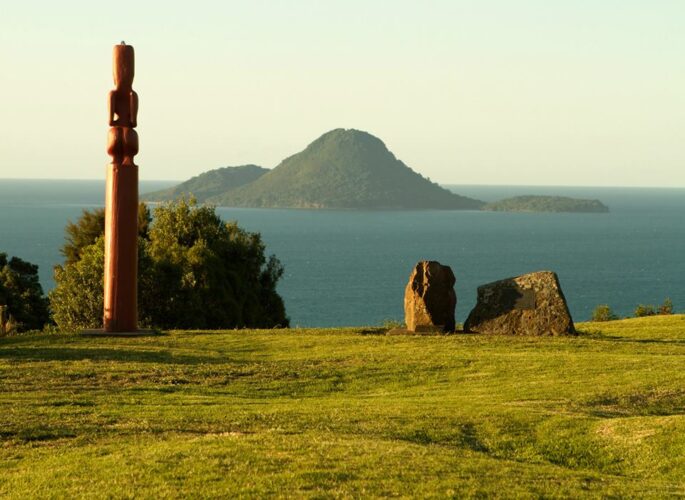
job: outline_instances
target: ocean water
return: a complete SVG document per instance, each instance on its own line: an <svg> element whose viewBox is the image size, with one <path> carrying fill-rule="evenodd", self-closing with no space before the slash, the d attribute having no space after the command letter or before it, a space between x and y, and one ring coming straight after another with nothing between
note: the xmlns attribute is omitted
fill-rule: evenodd
<svg viewBox="0 0 685 500"><path fill-rule="evenodd" d="M276 254L285 266L285 275L278 286L293 326L375 325L403 318L403 291L410 272L417 260L432 259L451 266L457 279L457 321L463 321L475 303L477 285L537 270L552 270L557 272L575 321L588 320L595 305L608 303L618 315L630 315L638 303L658 304L670 296L677 311L685 311L685 189L581 188L560 187L450 186L455 192L489 201L520 194L548 194L600 199L611 208L610 214L547 214L452 211L328 211L217 208L218 213L226 220L237 220L242 227L262 234L268 253ZM52 267L63 260L59 251L66 222L77 218L83 209L103 205L104 185L103 181L33 181L0 179L0 250L40 265L40 279L46 291L53 288ZM142 181L140 191L152 191L175 183Z"/></svg>

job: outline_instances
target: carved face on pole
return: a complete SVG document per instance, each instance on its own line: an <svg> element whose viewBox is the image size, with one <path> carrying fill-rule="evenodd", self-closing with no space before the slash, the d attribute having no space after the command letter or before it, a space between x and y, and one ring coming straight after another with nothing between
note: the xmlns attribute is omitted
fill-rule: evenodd
<svg viewBox="0 0 685 500"><path fill-rule="evenodd" d="M113 77L115 86L117 90L131 90L134 77L134 47L123 44L114 46L113 53Z"/></svg>
<svg viewBox="0 0 685 500"><path fill-rule="evenodd" d="M123 43L113 47L113 77L116 88L110 92L109 101L109 122L111 127L108 140L108 152L113 158L113 162L129 165L133 165L133 157L138 153L138 137L134 129L137 124L138 98L136 93L131 89L134 77L134 48Z"/></svg>

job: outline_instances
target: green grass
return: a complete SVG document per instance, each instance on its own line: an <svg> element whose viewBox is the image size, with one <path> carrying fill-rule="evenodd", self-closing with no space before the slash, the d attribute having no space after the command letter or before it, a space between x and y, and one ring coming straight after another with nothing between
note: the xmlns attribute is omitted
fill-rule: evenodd
<svg viewBox="0 0 685 500"><path fill-rule="evenodd" d="M576 338L512 338L469 335L420 337L386 336L373 329L198 332L173 332L161 337L95 339L70 335L33 335L0 339L0 496L14 498L39 497L187 497L228 496L258 497L481 496L568 497L685 495L685 316L671 316L577 325L586 334Z"/></svg>

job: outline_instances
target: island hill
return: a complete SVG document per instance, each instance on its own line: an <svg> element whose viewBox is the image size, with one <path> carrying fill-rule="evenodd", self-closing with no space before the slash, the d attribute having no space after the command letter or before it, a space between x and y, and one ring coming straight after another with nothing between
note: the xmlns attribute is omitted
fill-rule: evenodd
<svg viewBox="0 0 685 500"><path fill-rule="evenodd" d="M145 201L165 201L192 195L199 202L221 206L263 208L366 209L406 209L481 210L488 206L485 202L456 194L423 177L395 157L380 139L368 133L352 129L336 129L321 136L302 151L285 159L272 170L254 165L220 168L203 173L171 188L142 195Z"/></svg>
<svg viewBox="0 0 685 500"><path fill-rule="evenodd" d="M191 194L199 201L223 206L244 207L344 209L480 209L484 202L455 194L421 176L395 157L380 139L365 132L354 130L336 129L323 135L300 152L287 158L271 170L252 165L222 168L204 173L172 188L142 196L146 201L163 201Z"/></svg>

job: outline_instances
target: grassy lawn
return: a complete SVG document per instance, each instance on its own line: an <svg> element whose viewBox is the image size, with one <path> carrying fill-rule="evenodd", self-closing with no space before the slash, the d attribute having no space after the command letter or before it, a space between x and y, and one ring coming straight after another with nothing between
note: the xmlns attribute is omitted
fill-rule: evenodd
<svg viewBox="0 0 685 500"><path fill-rule="evenodd" d="M577 338L511 338L468 335L420 337L384 336L379 329L345 329L266 331L172 332L156 338L88 338L71 335L32 335L0 339L0 497L50 497L301 496L305 497L444 496L685 496L685 315L577 325L585 334Z"/></svg>

